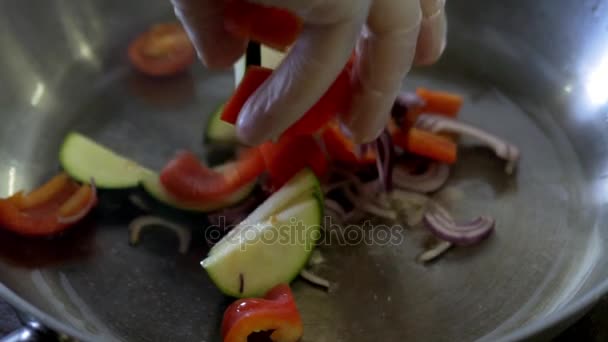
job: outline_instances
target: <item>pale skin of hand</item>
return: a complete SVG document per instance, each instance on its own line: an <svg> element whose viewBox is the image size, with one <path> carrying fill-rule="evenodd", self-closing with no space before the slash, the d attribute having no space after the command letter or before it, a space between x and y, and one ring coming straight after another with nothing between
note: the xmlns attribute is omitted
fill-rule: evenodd
<svg viewBox="0 0 608 342"><path fill-rule="evenodd" d="M381 133L389 119L392 105L401 87L403 81L413 64L432 64L439 58L445 47L447 26L444 6L446 0L248 0L252 3L284 8L298 14L305 21L304 30L284 61L247 102L240 113L237 124L237 134L241 141L253 145L275 139L306 112L325 92L343 68L352 51L356 47L357 63L353 77L354 92L350 112L341 116L344 130L358 143L371 142ZM232 66L244 52L247 42L230 34L225 28L222 13L223 0L172 0L177 17L182 21L203 63L209 68L223 68Z"/></svg>

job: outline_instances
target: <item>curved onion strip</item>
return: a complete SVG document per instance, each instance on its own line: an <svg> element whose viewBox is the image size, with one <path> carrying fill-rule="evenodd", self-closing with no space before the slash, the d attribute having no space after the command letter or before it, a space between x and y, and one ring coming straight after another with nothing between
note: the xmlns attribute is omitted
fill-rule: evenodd
<svg viewBox="0 0 608 342"><path fill-rule="evenodd" d="M377 154L376 162L380 181L383 186L385 191L388 192L392 190L393 182L393 173L395 156L395 152L390 133L385 129L375 143Z"/></svg>
<svg viewBox="0 0 608 342"><path fill-rule="evenodd" d="M416 126L436 133L441 132L457 133L470 136L479 140L494 150L495 154L499 157L507 161L505 171L509 174L513 173L520 156L519 149L512 144L505 141L498 137L471 125L445 117L434 115L424 114L419 117Z"/></svg>
<svg viewBox="0 0 608 342"><path fill-rule="evenodd" d="M187 228L181 226L162 218L153 216L142 216L132 221L129 226L129 240L132 245L136 245L139 241L142 230L151 226L157 226L165 228L175 232L179 240L179 253L184 254L188 252L191 240L191 231Z"/></svg>
<svg viewBox="0 0 608 342"><path fill-rule="evenodd" d="M314 285L322 287L329 291L330 288L330 282L327 280L318 276L311 272L304 269L300 271L300 275L303 279Z"/></svg>
<svg viewBox="0 0 608 342"><path fill-rule="evenodd" d="M443 163L432 163L423 174L416 175L408 173L407 171L400 167L395 167L394 172L393 181L396 187L403 189L426 193L433 192L439 189L447 182L450 173L449 166Z"/></svg>
<svg viewBox="0 0 608 342"><path fill-rule="evenodd" d="M76 213L70 216L58 216L57 221L61 224L72 224L77 222L83 219L93 208L97 203L98 198L97 195L97 190L96 185L94 179L91 179L90 184L91 190L91 194L87 203L83 208Z"/></svg>
<svg viewBox="0 0 608 342"><path fill-rule="evenodd" d="M432 261L442 255L450 249L454 245L450 242L446 241L440 241L432 247L428 249L422 253L417 257L417 260L424 263Z"/></svg>
<svg viewBox="0 0 608 342"><path fill-rule="evenodd" d="M437 237L443 240L448 241L456 245L463 246L473 245L489 237L493 231L495 226L495 219L485 216L481 216L465 224L457 224L451 220L434 211L429 211L424 216L424 221L429 230Z"/></svg>

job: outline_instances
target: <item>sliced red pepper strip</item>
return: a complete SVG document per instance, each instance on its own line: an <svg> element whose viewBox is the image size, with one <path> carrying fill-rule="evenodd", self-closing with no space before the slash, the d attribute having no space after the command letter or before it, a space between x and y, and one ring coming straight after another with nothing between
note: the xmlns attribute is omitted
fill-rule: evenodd
<svg viewBox="0 0 608 342"><path fill-rule="evenodd" d="M294 136L292 137L283 137L276 143L269 142L260 146L260 150L263 156L266 167L269 174L272 185L276 190L289 180L301 170L309 166L317 176L321 177L328 171L328 162L322 149L317 142L312 136Z"/></svg>
<svg viewBox="0 0 608 342"><path fill-rule="evenodd" d="M342 162L342 163L363 165L374 164L376 161L376 155L374 149L368 149L364 155L360 156L355 152L356 146L353 142L342 133L337 123L332 122L324 129L321 136L331 160Z"/></svg>
<svg viewBox="0 0 608 342"><path fill-rule="evenodd" d="M347 113L350 107L352 90L351 83L351 71L350 67L346 67L338 76L323 96L295 123L284 133L284 136L306 135L315 133L323 127L332 119L341 113Z"/></svg>
<svg viewBox="0 0 608 342"><path fill-rule="evenodd" d="M37 189L21 197L21 200L19 208L22 209L26 209L35 207L48 201L65 188L70 180L68 174L62 173L52 178L50 181L49 181Z"/></svg>
<svg viewBox="0 0 608 342"><path fill-rule="evenodd" d="M303 26L303 21L296 15L284 9L259 5L240 0L228 0L224 7L224 23L227 30L237 36L260 43L278 50L284 51L295 42L302 30Z"/></svg>
<svg viewBox="0 0 608 342"><path fill-rule="evenodd" d="M245 185L253 181L265 171L264 160L258 148L252 148L243 153L236 162L232 164L221 172L213 170L202 164L192 152L183 152L177 155L162 171L159 179L167 191L180 200L193 202L219 199L236 191Z"/></svg>
<svg viewBox="0 0 608 342"><path fill-rule="evenodd" d="M451 164L455 162L457 158L457 146L451 139L429 132L416 128L412 128L406 133L399 131L393 133L393 140L394 144L402 148L407 152L439 161Z"/></svg>
<svg viewBox="0 0 608 342"><path fill-rule="evenodd" d="M26 236L47 236L57 234L72 226L75 222L62 222L62 207L71 202L69 214L81 212L83 217L92 209L91 196L95 196L89 185L79 185L68 179L66 175L61 174L28 195L24 196L21 192L6 199L0 199L0 227L18 234Z"/></svg>
<svg viewBox="0 0 608 342"><path fill-rule="evenodd" d="M223 108L221 116L222 120L233 125L237 123L238 116L242 108L250 96L269 78L273 71L272 69L258 66L249 66L243 78L235 91Z"/></svg>
<svg viewBox="0 0 608 342"><path fill-rule="evenodd" d="M263 299L254 298L248 299L241 299L231 304L225 311L221 331L224 342L247 342L247 337L256 332L265 331L273 331L270 337L273 342L296 342L303 336L303 328L301 316L298 310L292 293L288 285L282 284L272 289Z"/></svg>
<svg viewBox="0 0 608 342"><path fill-rule="evenodd" d="M352 89L350 78L352 64L350 61L347 66L338 76L326 92L313 107L312 107L295 123L290 127L287 130L282 136L286 136L309 135L317 132L339 113L346 113L349 109ZM224 107L221 117L223 121L233 124L236 124L240 111L248 99L268 78L272 74L272 70L267 68L255 66L250 66L247 71L243 79L232 96Z"/></svg>
<svg viewBox="0 0 608 342"><path fill-rule="evenodd" d="M424 88L417 88L416 93L425 103L420 112L438 114L453 118L456 118L462 106L464 101L462 97L456 94L441 91L431 90Z"/></svg>

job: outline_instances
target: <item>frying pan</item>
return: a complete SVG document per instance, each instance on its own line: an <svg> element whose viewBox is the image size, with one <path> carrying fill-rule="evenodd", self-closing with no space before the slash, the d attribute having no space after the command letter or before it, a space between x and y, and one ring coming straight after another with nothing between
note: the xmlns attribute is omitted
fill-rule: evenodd
<svg viewBox="0 0 608 342"><path fill-rule="evenodd" d="M605 249L608 154L607 100L608 94L608 3L597 0L507 1L458 0L448 2L450 26L448 49L438 66L415 70L403 85L406 89L421 85L462 93L467 100L461 117L519 145L523 156L517 175L505 177L502 163L471 142L465 140L449 186L463 194L455 209L464 213L490 213L499 220L495 236L478 247L455 249L438 262L427 266L414 262L425 237L418 231L405 232L401 243L388 246L360 245L323 247L325 262L320 273L338 286L331 294L297 281L292 285L305 322L305 341L507 341L525 339L547 339L582 314L608 289L608 254ZM202 142L205 118L231 93L233 82L231 71L209 71L198 65L188 74L165 80L146 79L129 68L125 55L127 43L150 24L174 19L167 0L127 1L1 0L0 5L0 111L0 196L34 186L58 171L57 150L66 132L77 130L153 169L159 169L177 149L188 148L202 154L209 150ZM0 296L51 329L84 341L217 341L223 308L231 301L217 291L198 264L207 251L200 239L186 256L177 255L174 237L161 232L148 234L137 248L128 246L126 224L139 213L126 202L103 200L104 205L82 224L58 239L29 240L0 232ZM178 218L200 233L203 219Z"/></svg>

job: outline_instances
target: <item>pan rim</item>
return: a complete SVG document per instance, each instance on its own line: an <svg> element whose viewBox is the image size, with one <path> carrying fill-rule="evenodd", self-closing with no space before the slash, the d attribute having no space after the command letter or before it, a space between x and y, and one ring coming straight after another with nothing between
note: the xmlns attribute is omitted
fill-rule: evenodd
<svg viewBox="0 0 608 342"><path fill-rule="evenodd" d="M514 330L499 338L495 341L518 341L533 337L543 332L556 327L560 324L588 310L590 307L598 302L602 296L608 293L608 279L605 279L596 286L576 300L566 305L562 309L550 314L544 318ZM18 295L0 282L0 298L5 300L16 309L32 316L39 320L44 326L49 328L56 332L61 333L84 342L97 340L92 335L77 329L53 317L27 301Z"/></svg>

